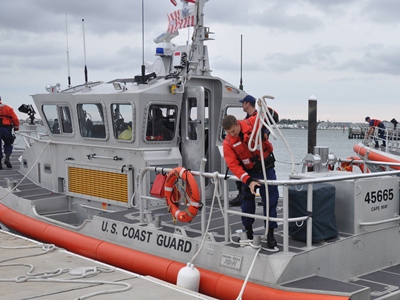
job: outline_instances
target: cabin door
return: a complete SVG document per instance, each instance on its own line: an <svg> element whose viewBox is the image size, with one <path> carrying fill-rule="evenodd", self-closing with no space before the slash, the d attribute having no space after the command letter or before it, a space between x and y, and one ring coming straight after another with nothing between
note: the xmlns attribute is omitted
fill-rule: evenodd
<svg viewBox="0 0 400 300"><path fill-rule="evenodd" d="M205 122L206 115L209 111L206 111L205 94L204 87L199 86L197 87L186 87L183 99L181 126L181 138L182 136L181 146L183 166L188 169L199 170L201 161L205 156L205 150L209 141L206 141Z"/></svg>

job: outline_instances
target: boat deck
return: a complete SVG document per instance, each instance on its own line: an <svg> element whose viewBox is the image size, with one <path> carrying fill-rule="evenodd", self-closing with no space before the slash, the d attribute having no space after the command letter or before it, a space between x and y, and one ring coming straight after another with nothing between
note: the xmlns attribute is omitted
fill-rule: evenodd
<svg viewBox="0 0 400 300"><path fill-rule="evenodd" d="M151 277L143 276L94 261L74 254L51 245L43 244L9 233L0 230L0 280L1 298L17 299L86 299L87 295L95 295L94 299L144 299L159 299L162 294L162 299L216 299L184 289Z"/></svg>
<svg viewBox="0 0 400 300"><path fill-rule="evenodd" d="M395 297L400 297L400 265L396 265L356 278L352 278L345 282L317 276L312 276L281 285L285 288L308 289L319 291L323 290L328 291L346 293L352 299L365 299L366 294L370 295L370 299L387 299L388 296ZM29 200L63 197L45 189L39 187L25 178L14 193L15 194ZM13 169L6 169L0 170L0 186L7 187L8 182L15 180L21 180L23 176L18 171L19 166L18 155L18 151L14 151L12 158ZM139 222L139 212L135 209L127 209L122 211L103 214L102 218L118 221L130 224ZM215 206L209 232L213 233L216 243L225 243L224 239L223 224L223 217L216 204ZM161 231L168 232L174 232L175 228L171 215L165 208L160 206L152 208L152 215L159 215L162 225ZM185 234L190 237L201 236L201 228L200 217L197 217L190 223L181 227L185 230ZM289 252L299 253L308 250L305 242L290 238L289 241ZM348 238L350 234L339 232L339 236L330 240L326 240L313 243L312 247L320 247L324 246L328 243L333 243L337 240L343 238ZM232 216L231 223L232 231L244 228L241 223L240 216ZM275 235L280 251L283 249L282 245L283 239L282 226L280 225L275 231ZM264 230L263 221L257 219L253 226L256 235L264 235ZM278 217L282 217L282 206L281 201L278 204ZM261 250L260 255L273 255L273 253L265 250ZM228 243L226 247L240 247L239 243ZM257 205L257 214L262 214L262 205ZM239 236L233 237L234 242L239 242ZM261 241L262 247L267 247L266 241ZM240 207L232 207L229 209L240 210ZM209 202L206 202L208 213L209 211Z"/></svg>

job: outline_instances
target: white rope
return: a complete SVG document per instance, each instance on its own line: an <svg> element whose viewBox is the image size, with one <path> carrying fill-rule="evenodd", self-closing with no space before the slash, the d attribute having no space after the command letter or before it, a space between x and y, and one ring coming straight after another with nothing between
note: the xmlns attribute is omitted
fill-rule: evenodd
<svg viewBox="0 0 400 300"><path fill-rule="evenodd" d="M219 187L220 186L218 178L219 173L218 172L214 172L213 174L213 178L215 182L214 187L214 192L212 202L210 206L210 212L205 231L200 245L197 251L192 258L189 263L193 264L194 261L197 256L200 252L203 246L208 235L208 232L212 217L212 213L215 199L216 197L221 206L220 198L220 194Z"/></svg>
<svg viewBox="0 0 400 300"><path fill-rule="evenodd" d="M41 244L43 245L32 246L10 247L0 247L3 249L24 249L42 247L43 252L23 256L19 256L2 260L0 263L0 267L16 267L21 266L30 268L25 275L19 275L14 278L0 278L0 282L13 282L17 283L32 282L41 282L64 283L94 284L99 285L114 285L122 287L108 290L103 290L90 293L77 298L74 300L83 300L94 296L120 292L123 292L131 289L131 284L123 282L119 282L95 280L81 280L88 277L92 277L102 273L109 273L115 270L111 268L95 267L88 267L75 269L65 268L57 268L53 270L40 273L32 273L35 267L31 264L23 263L16 263L4 264L4 262L12 260L43 255L57 249L54 244ZM55 277L68 273L75 276L63 279L56 279Z"/></svg>
<svg viewBox="0 0 400 300"><path fill-rule="evenodd" d="M32 166L18 183L8 192L0 198L0 202L2 200L11 193L15 190L17 189L17 188L21 183L28 175L32 170L38 162L48 146L49 145L51 144L51 140L47 141L45 146L40 154L36 160L32 165Z"/></svg>
<svg viewBox="0 0 400 300"><path fill-rule="evenodd" d="M261 250L261 248L259 248L256 253L254 257L251 265L246 277L244 281L240 292L236 300L241 300L244 292L244 290L246 286L252 270L254 266L256 259L258 255Z"/></svg>

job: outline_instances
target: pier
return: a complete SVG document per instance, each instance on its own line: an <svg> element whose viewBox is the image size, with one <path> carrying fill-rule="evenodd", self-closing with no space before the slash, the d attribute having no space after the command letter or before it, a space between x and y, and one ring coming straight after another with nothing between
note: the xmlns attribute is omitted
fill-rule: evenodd
<svg viewBox="0 0 400 300"><path fill-rule="evenodd" d="M77 255L50 244L44 244L4 231L0 230L0 279L1 299L111 299L115 300L136 299L163 299L167 300L184 299L215 299L210 297L182 288L155 278L136 274Z"/></svg>

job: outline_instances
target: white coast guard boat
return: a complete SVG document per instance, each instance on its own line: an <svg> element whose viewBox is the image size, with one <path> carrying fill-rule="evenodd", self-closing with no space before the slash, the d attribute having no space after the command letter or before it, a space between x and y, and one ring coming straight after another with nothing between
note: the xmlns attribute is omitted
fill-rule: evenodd
<svg viewBox="0 0 400 300"><path fill-rule="evenodd" d="M12 170L0 169L0 226L41 241L53 244L79 254L145 275L150 275L175 284L181 267L193 264L200 272L198 288L201 293L220 299L389 299L400 298L399 180L398 171L363 173L329 171L336 160L325 147L315 147L315 154L306 154L303 173L290 175L289 179L265 183L280 185L281 193L277 221L280 227L275 231L279 251L271 251L266 246L262 207L258 207L254 227L256 237L251 242L241 231L241 210L227 205L236 188L233 176L224 181L226 169L221 151L223 138L221 119L225 114L243 114L238 101L247 94L222 79L212 76L206 45L210 32L203 24L203 8L207 0L197 0L194 10L196 22L191 46L176 46L170 41L177 33L163 34L156 39L158 43L155 62L135 78L116 79L110 82L90 82L63 90L51 85L48 93L32 96L47 133L40 134L34 124L18 134L26 143L25 151L12 153ZM162 199L157 189L158 173L169 174ZM34 120L34 107L24 105L20 108ZM260 98L259 115L264 116L264 102ZM179 199L183 203L166 205L166 196L169 201ZM307 173L307 167L314 167L314 171ZM271 127L271 135L278 135Z"/></svg>
<svg viewBox="0 0 400 300"><path fill-rule="evenodd" d="M353 149L357 156L365 162L366 170L372 172L390 170L400 170L400 132L396 125L397 125L397 121L393 118L391 121L395 126L387 122L383 140L379 137L378 132L379 128L375 128L372 135L367 138L366 135L366 131L370 128L364 128L364 134L365 138L358 144L354 145ZM364 173L364 169L362 166L361 168ZM386 147L381 146L383 143ZM376 146L377 143L379 147Z"/></svg>

